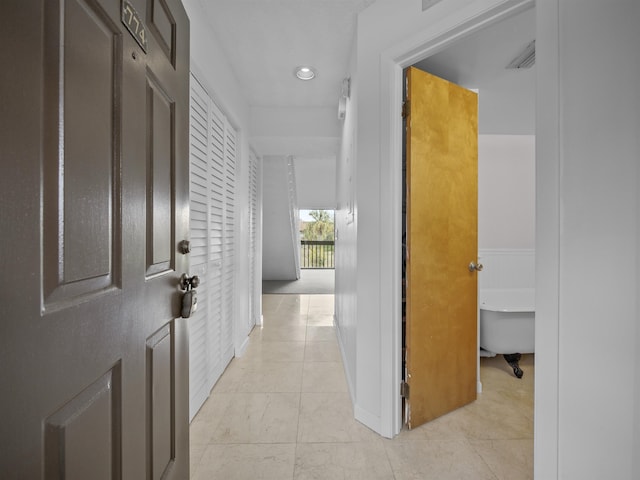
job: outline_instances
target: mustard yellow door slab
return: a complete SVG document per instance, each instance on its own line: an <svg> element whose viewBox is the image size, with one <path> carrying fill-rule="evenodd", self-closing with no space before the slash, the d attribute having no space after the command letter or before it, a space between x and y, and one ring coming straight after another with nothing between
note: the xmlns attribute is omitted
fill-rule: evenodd
<svg viewBox="0 0 640 480"><path fill-rule="evenodd" d="M413 428L476 400L478 351L477 338L477 273L469 271L469 264L477 260L477 94L418 69L410 68L407 72L407 98L409 102L407 125L407 169L406 178L407 194L406 335L406 379L409 386L406 421L409 428Z"/></svg>

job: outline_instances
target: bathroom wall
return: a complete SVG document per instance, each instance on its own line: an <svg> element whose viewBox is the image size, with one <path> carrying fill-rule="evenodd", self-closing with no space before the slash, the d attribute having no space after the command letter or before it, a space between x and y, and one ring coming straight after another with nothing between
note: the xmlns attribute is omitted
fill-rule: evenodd
<svg viewBox="0 0 640 480"><path fill-rule="evenodd" d="M491 249L535 249L535 135L480 135L478 147L478 246L480 250Z"/></svg>
<svg viewBox="0 0 640 480"><path fill-rule="evenodd" d="M478 277L479 288L534 288L535 284L535 135L480 135L478 147L478 254L480 263L484 264L484 269Z"/></svg>

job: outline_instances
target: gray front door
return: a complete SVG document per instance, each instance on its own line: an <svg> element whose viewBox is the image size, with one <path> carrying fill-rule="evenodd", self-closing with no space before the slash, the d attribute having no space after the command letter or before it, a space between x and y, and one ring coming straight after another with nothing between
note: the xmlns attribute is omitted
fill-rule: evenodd
<svg viewBox="0 0 640 480"><path fill-rule="evenodd" d="M180 0L3 0L0 7L1 55L0 181L1 223L0 412L0 476L4 479L188 479L188 320L180 318L179 276L188 270L188 256L179 252L178 243L188 235L188 117L189 23Z"/></svg>

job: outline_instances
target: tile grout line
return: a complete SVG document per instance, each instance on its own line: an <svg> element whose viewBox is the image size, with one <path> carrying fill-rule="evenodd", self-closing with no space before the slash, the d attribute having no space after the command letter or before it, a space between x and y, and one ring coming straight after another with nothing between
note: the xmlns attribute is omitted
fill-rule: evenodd
<svg viewBox="0 0 640 480"><path fill-rule="evenodd" d="M316 364L319 365L334 361L325 360L311 359L317 357L315 348L317 344L327 343L320 340L315 340L311 341L311 337L317 333L316 329L310 332L309 328L312 322L310 313L313 309L313 316L324 315L328 305L324 300L320 299L312 305L310 297L306 296L302 297L306 303L301 305L300 300L297 302L292 302L281 297L280 302L281 308L276 312L272 312L268 318L273 321L276 318L280 320L296 307L300 315L300 324L305 326L302 349L302 369L296 372L299 376L299 390L291 393L298 393L298 409L295 420L296 422L295 439L292 443L288 442L270 442L270 441L230 443L224 442L218 443L210 438L203 445L198 447L203 449L194 465L191 474L191 478L194 478L196 473L200 473L197 478L206 478L201 474L207 474L209 467L209 462L213 465L216 460L209 460L205 461L205 455L210 448L223 445L227 446L236 445L243 446L287 444L291 446L286 449L288 459L291 459L291 453L293 453L292 465L288 463L286 471L291 471L291 477L283 471L282 479L290 478L295 479L297 475L305 475L309 467L306 463L307 455L313 454L314 448L306 449L307 446L313 444L339 444L343 445L359 443L366 443L366 440L353 440L353 436L351 441L340 440L309 441L311 442L299 441L301 431L306 431L305 428L310 428L307 422L309 415L313 415L314 411L307 411L307 417L302 417L302 394L305 393L304 389L305 367ZM476 466L483 470L482 465L488 469L487 474L491 475L490 479L497 480L506 477L502 476L506 473L498 464L495 465L496 471L491 465L496 460L493 455L493 451L499 448L491 444L495 441L499 442L505 440L532 441L534 436L521 432L519 428L515 431L508 430L509 437L497 439L472 437L473 432L465 432L463 438L449 439L443 438L438 441L458 441L463 440L475 455L475 457L480 457ZM383 447L385 451L384 457L391 470L388 478L398 479L403 477L404 471L403 466L405 462L404 458L398 465L399 457L393 452L397 451L388 444L383 443ZM514 394L514 390L499 383L494 392L498 394L495 397L506 398L514 395L507 395L506 392ZM344 392L322 391L324 392L307 392L307 395L326 395L344 393ZM220 396L233 395L245 392L223 392L216 394ZM522 387L523 393L516 389L515 393L518 393L518 398L526 393L525 384L519 385ZM422 443L419 438L408 442L407 445L414 443ZM488 449L487 456L482 454L485 442ZM391 461L391 457L396 458L396 463L395 469ZM344 371L344 363L341 357L339 363ZM493 401L488 405L502 405L503 402L496 403ZM260 337L260 342L264 345L269 345L269 341L264 342ZM276 361L266 362L261 362L261 364L270 363L281 363ZM286 362L293 364L299 362L291 361ZM315 377L308 378L312 383ZM273 393L289 393L288 392L272 392ZM292 434L292 424L289 428ZM305 356L309 352L311 357ZM421 468L430 468L423 465ZM428 443L428 439L425 438L424 441ZM313 432L313 427L308 431ZM259 458L252 461L260 461ZM296 404L289 404L293 407ZM295 401L291 396L291 401ZM316 338L325 338L321 336ZM271 392L264 392L268 394Z"/></svg>
<svg viewBox="0 0 640 480"><path fill-rule="evenodd" d="M481 452L479 452L475 445L471 442L469 438L465 436L465 440L469 446L482 461L494 477L494 480L500 480L498 475L491 466L486 460L484 456ZM492 439L491 442L493 442Z"/></svg>
<svg viewBox="0 0 640 480"><path fill-rule="evenodd" d="M293 466L292 476L292 480L295 480L296 467L298 455L299 443L300 428L302 408L302 394L304 378L304 367L306 363L307 336L308 332L308 310L309 306L307 304L307 311L305 314L305 337L303 350L302 367L302 371L301 375L300 386L297 421Z"/></svg>

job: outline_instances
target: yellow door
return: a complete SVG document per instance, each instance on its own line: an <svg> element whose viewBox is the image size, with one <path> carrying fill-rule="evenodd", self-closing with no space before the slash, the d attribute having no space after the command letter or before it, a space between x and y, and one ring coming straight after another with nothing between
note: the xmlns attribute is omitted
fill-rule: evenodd
<svg viewBox="0 0 640 480"><path fill-rule="evenodd" d="M407 125L406 175L407 197L406 328L406 379L409 386L406 422L409 428L413 428L476 400L478 351L477 338L477 274L468 267L477 261L477 97L475 93L415 68L407 70L407 98L409 102Z"/></svg>

